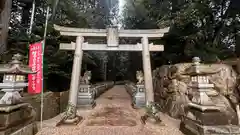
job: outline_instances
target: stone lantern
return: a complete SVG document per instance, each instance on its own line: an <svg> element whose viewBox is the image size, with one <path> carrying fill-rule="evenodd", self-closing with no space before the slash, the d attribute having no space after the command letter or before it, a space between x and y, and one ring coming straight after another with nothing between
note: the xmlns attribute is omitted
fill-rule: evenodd
<svg viewBox="0 0 240 135"><path fill-rule="evenodd" d="M211 100L208 95L214 93L213 88L214 88L214 84L209 83L209 75L215 74L221 71L212 71L205 67L200 65L200 60L198 57L194 57L193 60L193 65L189 68L187 69L185 74L188 75L190 75L191 79L190 88L191 86L192 96L193 96L190 103L188 104L189 106L194 108L199 109L202 111L209 110L219 110L219 108L217 108Z"/></svg>
<svg viewBox="0 0 240 135"><path fill-rule="evenodd" d="M12 61L7 64L0 65L0 73L4 74L3 79L3 83L0 83L0 87L1 91L6 92L0 100L0 134L9 134L27 125L32 124L35 118L36 114L34 110L29 103L26 103L22 102L21 95L18 93L24 88L28 86L28 83L24 81L26 81L26 77L28 74L32 74L36 73L32 71L31 70L27 65L25 65L21 62L22 56L19 54L15 54L12 59Z"/></svg>
<svg viewBox="0 0 240 135"><path fill-rule="evenodd" d="M221 110L223 109L220 107L215 105L211 97L216 97L219 93L213 89L214 85L209 82L209 78L208 77L213 74L215 74L221 71L221 68L218 70L210 68L210 67L203 64L200 64L200 60L197 56L193 58L193 63L191 67L185 70L185 73L182 75L190 75L191 80L190 84L191 92L191 97L193 97L189 100L191 101L185 108L185 114L182 118L180 129L187 134L205 135L214 134L227 134L236 133L236 131L240 128L232 126L229 122L229 117L227 117Z"/></svg>
<svg viewBox="0 0 240 135"><path fill-rule="evenodd" d="M26 87L28 86L28 83L24 81L26 81L26 76L29 74L34 74L34 72L27 66L23 65L21 61L22 57L20 54L15 54L12 59L12 61L7 64L1 65L0 68L0 73L4 74L3 79L3 83L0 83L0 88L2 88L1 92L2 91L5 92L5 95L1 98L0 103L1 104L9 105L21 103L21 96L19 93L19 91L21 91Z"/></svg>

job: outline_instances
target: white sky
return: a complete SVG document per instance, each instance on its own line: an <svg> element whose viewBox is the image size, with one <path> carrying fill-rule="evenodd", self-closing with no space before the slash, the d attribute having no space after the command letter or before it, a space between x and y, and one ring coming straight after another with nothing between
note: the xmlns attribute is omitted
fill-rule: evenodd
<svg viewBox="0 0 240 135"><path fill-rule="evenodd" d="M121 15L122 14L125 2L125 0L119 0L119 15Z"/></svg>
<svg viewBox="0 0 240 135"><path fill-rule="evenodd" d="M118 7L119 9L118 12L119 10L118 15L121 19L122 17L123 11L125 3L125 0L118 0L119 2L119 7ZM119 25L118 23L119 28L123 27L122 26L121 22Z"/></svg>

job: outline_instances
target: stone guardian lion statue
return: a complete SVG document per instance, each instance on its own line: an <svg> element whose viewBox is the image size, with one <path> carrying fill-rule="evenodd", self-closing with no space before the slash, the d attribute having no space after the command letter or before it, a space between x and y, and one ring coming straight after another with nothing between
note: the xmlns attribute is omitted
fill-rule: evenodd
<svg viewBox="0 0 240 135"><path fill-rule="evenodd" d="M136 73L136 77L138 81L137 80L137 84L144 84L144 75L142 71L137 71Z"/></svg>
<svg viewBox="0 0 240 135"><path fill-rule="evenodd" d="M90 84L91 77L92 75L91 71L86 71L83 76L82 78L81 76L80 84Z"/></svg>

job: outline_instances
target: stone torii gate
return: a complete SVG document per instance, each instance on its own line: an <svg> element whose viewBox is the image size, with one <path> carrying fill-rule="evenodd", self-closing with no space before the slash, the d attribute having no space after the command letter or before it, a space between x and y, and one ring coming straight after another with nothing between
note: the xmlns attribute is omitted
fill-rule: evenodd
<svg viewBox="0 0 240 135"><path fill-rule="evenodd" d="M144 71L144 75L146 94L146 104L149 104L150 102L154 102L154 95L152 79L152 75L150 57L150 51L164 51L164 45L157 45L149 44L149 38L160 38L164 36L164 32L165 33L169 32L169 28L160 29L142 30L125 30L119 29L115 27L104 29L93 29L75 28L65 27L54 25L54 28L59 31L62 36L76 36L76 43L69 43L71 44L61 43L60 46L60 50L68 50L75 51L73 64L71 80L69 98L68 107L65 113L64 118L59 122L64 123L78 123L82 118L76 115L77 98L77 94L79 89L79 80L81 75L81 71L83 51L91 50L100 51L142 51L143 67ZM84 42L84 37L107 37L107 44L89 44L88 42ZM141 38L141 43L133 44L119 44L119 37L124 37Z"/></svg>

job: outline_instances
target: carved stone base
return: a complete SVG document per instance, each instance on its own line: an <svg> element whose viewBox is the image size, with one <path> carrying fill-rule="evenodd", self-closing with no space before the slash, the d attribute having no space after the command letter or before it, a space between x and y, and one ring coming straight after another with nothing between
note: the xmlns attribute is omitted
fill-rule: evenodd
<svg viewBox="0 0 240 135"><path fill-rule="evenodd" d="M8 92L8 90L0 100L0 104L5 104L9 105L22 103L22 99L20 98L22 98L18 91L14 91Z"/></svg>
<svg viewBox="0 0 240 135"><path fill-rule="evenodd" d="M146 104L145 99L145 93L141 92L136 92L133 97L133 104L135 108L140 108L145 107Z"/></svg>
<svg viewBox="0 0 240 135"><path fill-rule="evenodd" d="M145 105L141 104L135 104L134 102L131 104L133 109L140 109L145 107Z"/></svg>
<svg viewBox="0 0 240 135"><path fill-rule="evenodd" d="M78 96L78 100L77 107L82 108L91 108L95 107L95 102L93 93L79 93Z"/></svg>
<svg viewBox="0 0 240 135"><path fill-rule="evenodd" d="M164 125L159 117L155 118L144 115L145 116L141 116L141 120L142 124L149 124L147 123L152 124L162 126Z"/></svg>
<svg viewBox="0 0 240 135"><path fill-rule="evenodd" d="M240 134L240 130L239 126L235 125L223 125L204 126L196 123L192 121L188 121L187 124L188 122L187 126L185 123L181 123L180 129L184 134L189 135L216 135L225 134L234 135L238 135Z"/></svg>
<svg viewBox="0 0 240 135"><path fill-rule="evenodd" d="M191 134L198 135L215 134L228 133L232 133L239 132L236 134L240 134L239 130L240 131L238 126L236 126L237 124L237 117L227 117L227 115L222 112L216 111L201 112L201 111L193 109L189 109L186 116L183 116L182 119L180 130L181 130L185 133L191 135Z"/></svg>
<svg viewBox="0 0 240 135"><path fill-rule="evenodd" d="M80 123L81 121L82 123L83 117L79 116L74 117L76 118L70 119L71 118L67 119L69 118L63 118L61 121L56 124L56 126L67 125L76 125Z"/></svg>
<svg viewBox="0 0 240 135"><path fill-rule="evenodd" d="M27 123L23 124L10 128L6 129L7 130L0 131L0 135L11 135L9 134L14 135L35 135L38 131L37 123L33 122L34 123L26 124Z"/></svg>
<svg viewBox="0 0 240 135"><path fill-rule="evenodd" d="M4 113L3 112L7 113L11 112L15 110L17 110L21 108L28 108L29 104L30 103L20 103L22 104L10 105L4 105L0 104L0 113Z"/></svg>
<svg viewBox="0 0 240 135"><path fill-rule="evenodd" d="M0 111L0 130L2 134L4 133L8 133L13 132L26 125L32 123L35 119L36 113L31 107L25 106L25 105L19 108L18 104L13 106L0 106L1 110L6 110L4 111ZM16 108L18 109L13 109Z"/></svg>

